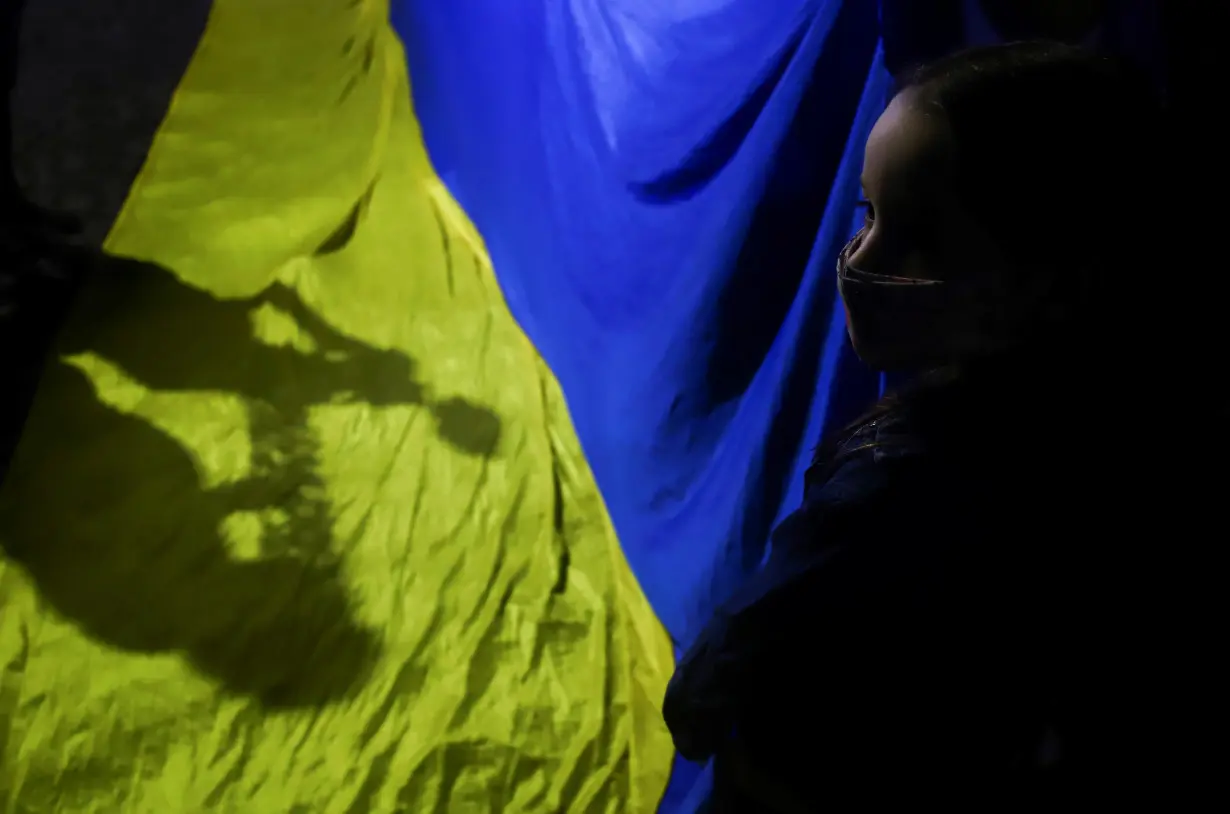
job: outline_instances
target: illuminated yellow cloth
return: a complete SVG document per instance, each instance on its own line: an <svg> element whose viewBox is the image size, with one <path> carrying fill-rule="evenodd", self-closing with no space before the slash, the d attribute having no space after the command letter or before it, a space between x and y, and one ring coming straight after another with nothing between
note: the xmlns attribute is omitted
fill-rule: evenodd
<svg viewBox="0 0 1230 814"><path fill-rule="evenodd" d="M652 812L665 786L673 751L657 710L672 664L670 643L629 571L572 427L557 384L503 304L482 243L429 165L412 108L401 46L388 25L386 3L216 0L210 24L106 247L111 254L147 262L109 263L83 295L46 375L0 500L0 540L12 555L0 561L0 812L79 814L363 814L367 812Z"/></svg>

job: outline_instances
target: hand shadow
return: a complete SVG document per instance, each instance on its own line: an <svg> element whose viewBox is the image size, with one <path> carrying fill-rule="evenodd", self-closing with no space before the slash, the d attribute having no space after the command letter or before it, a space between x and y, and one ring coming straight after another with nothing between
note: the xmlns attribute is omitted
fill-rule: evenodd
<svg viewBox="0 0 1230 814"><path fill-rule="evenodd" d="M333 550L331 511L317 472L316 442L307 423L308 407L346 397L374 405L425 404L424 386L413 378L414 363L401 352L375 349L332 330L285 288L243 301L220 301L153 266L106 258L82 294L81 312L60 341L59 355L89 351L109 361L151 390L223 391L241 396L248 405L253 454L251 474L239 483L211 489L203 481L195 459L175 438L143 419L104 404L87 374L68 362L52 362L44 374L39 399L26 427L27 450L19 449L0 500L0 538L6 553L23 566L48 604L90 636L115 648L144 653L178 652L229 693L251 696L274 708L317 706L349 696L364 683L379 650L377 635L357 621ZM252 340L252 311L269 302L290 313L318 344L311 354ZM471 454L494 454L500 421L485 408L465 404L472 421L441 422L444 440ZM242 558L230 551L223 529L241 513L281 509L284 523L262 523L260 552ZM139 315L141 331L129 328Z"/></svg>
<svg viewBox="0 0 1230 814"><path fill-rule="evenodd" d="M466 455L493 457L500 437L500 419L488 408L457 398L435 401L416 377L415 361L400 351L372 347L337 331L303 303L296 292L279 282L249 299L219 300L204 291L185 284L169 272L152 264L106 256L92 275L94 283L83 296L83 307L96 315L81 321L105 326L82 337L66 336L67 352L93 352L112 362L153 391L210 390L234 393L267 404L284 413L297 414L314 405L351 401L380 406L418 404L433 414L440 438ZM253 313L267 305L292 318L312 338L316 351L308 354L251 340ZM148 329L139 335L125 329L123 314L139 312ZM176 349L173 354L162 351L168 345Z"/></svg>

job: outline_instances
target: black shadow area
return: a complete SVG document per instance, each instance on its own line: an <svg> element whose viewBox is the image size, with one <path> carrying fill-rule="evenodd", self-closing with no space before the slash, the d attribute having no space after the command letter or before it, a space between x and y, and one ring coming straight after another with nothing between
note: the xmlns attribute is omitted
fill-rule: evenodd
<svg viewBox="0 0 1230 814"><path fill-rule="evenodd" d="M492 456L499 438L500 421L489 409L456 398L436 404L416 376L416 363L402 352L378 349L339 333L303 304L294 291L278 284L251 300L219 300L153 265L103 256L95 259L77 309L42 377L40 393L0 499L0 538L7 554L28 572L46 602L91 637L112 647L143 653L178 652L228 692L254 697L270 707L316 706L347 697L362 685L379 651L378 637L358 621L343 584L325 489L318 474L318 442L306 421L311 406L345 400L378 406L417 405L433 415L441 439L469 455ZM242 481L215 488L205 483L193 454L165 430L101 401L90 378L63 358L86 351L101 356L151 391L216 391L237 396L246 409L251 439L250 475ZM266 345L253 339L252 314L268 304L291 316L314 340L309 351ZM260 551L236 553L228 547L223 529L236 521L259 527Z"/></svg>

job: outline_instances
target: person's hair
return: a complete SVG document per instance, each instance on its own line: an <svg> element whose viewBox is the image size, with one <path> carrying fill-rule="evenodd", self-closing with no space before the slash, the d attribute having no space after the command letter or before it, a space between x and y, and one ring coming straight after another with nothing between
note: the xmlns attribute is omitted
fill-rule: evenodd
<svg viewBox="0 0 1230 814"><path fill-rule="evenodd" d="M1047 420L1062 421L1068 405L1122 375L1126 362L1136 363L1143 343L1157 338L1150 329L1157 312L1147 297L1163 256L1164 206L1170 205L1166 116L1160 97L1146 76L1114 58L1063 44L1030 42L966 50L921 67L903 90L907 102L946 117L955 145L955 180L960 201L996 241L1008 257L1046 277L1051 300L1068 318L1060 323L1048 322L1019 349L924 375L902 391L888 395L865 414L821 445L816 460L832 456L855 430L881 415L912 404L922 416L922 430L952 439L969 434L971 418L1013 407L1032 412L1020 443L1056 430ZM1034 377L1046 383L1030 391Z"/></svg>
<svg viewBox="0 0 1230 814"><path fill-rule="evenodd" d="M1146 74L1127 62L1078 47L1046 42L1028 42L963 51L921 67L903 91L912 94L914 103L938 111L948 122L955 144L957 197L1010 255L1024 261L1044 263L1054 269L1119 267L1156 234L1157 216L1164 204L1168 151L1165 113L1161 97Z"/></svg>

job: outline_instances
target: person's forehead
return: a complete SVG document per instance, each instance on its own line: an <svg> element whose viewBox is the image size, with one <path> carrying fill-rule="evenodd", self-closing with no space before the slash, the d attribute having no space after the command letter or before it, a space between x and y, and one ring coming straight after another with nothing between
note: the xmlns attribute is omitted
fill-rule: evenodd
<svg viewBox="0 0 1230 814"><path fill-rule="evenodd" d="M947 120L938 112L926 112L906 95L899 95L891 103L874 126L866 144L863 177L868 189L882 195L909 194L918 184L934 191L937 185L947 184L951 178L951 140Z"/></svg>

